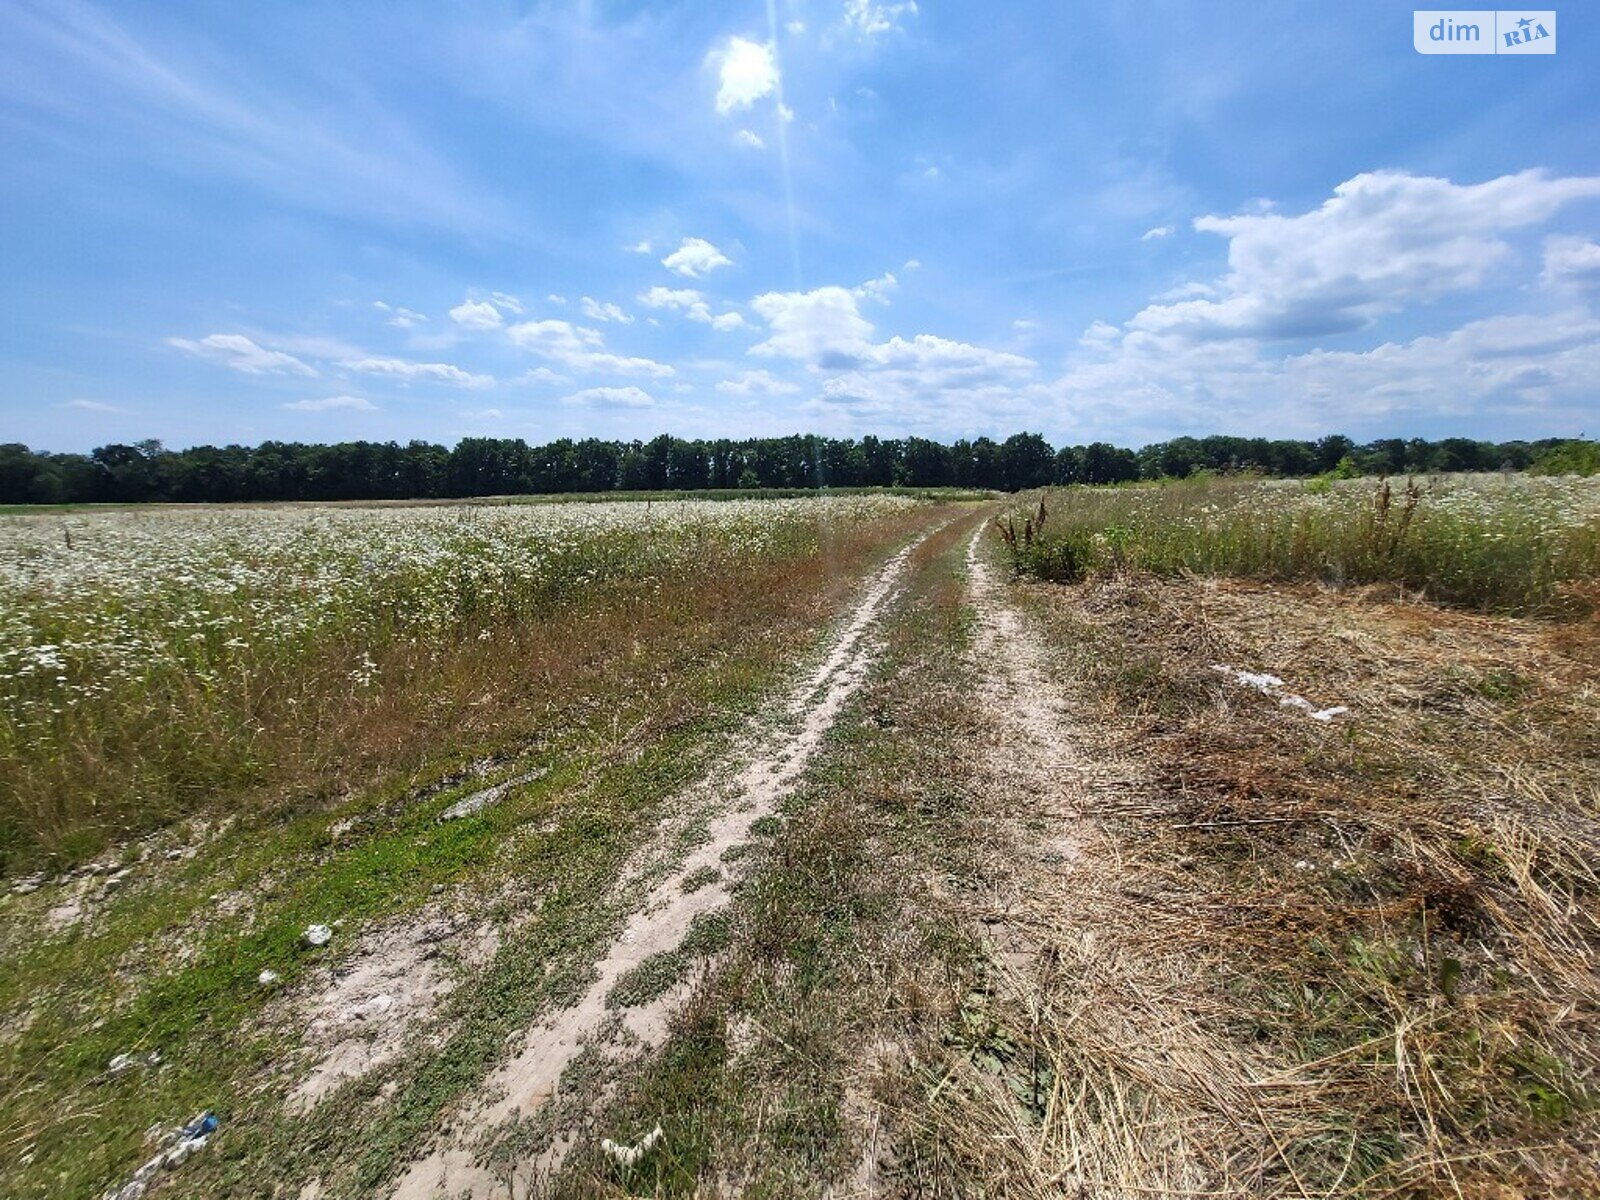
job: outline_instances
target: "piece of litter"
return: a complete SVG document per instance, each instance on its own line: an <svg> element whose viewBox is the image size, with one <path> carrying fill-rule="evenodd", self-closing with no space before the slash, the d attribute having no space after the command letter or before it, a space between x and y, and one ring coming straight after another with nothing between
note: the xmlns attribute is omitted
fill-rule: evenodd
<svg viewBox="0 0 1600 1200"><path fill-rule="evenodd" d="M1275 688L1283 686L1284 680L1268 673L1254 673L1215 663L1211 669L1220 673L1229 675L1242 685L1253 687L1265 694Z"/></svg>
<svg viewBox="0 0 1600 1200"><path fill-rule="evenodd" d="M301 943L308 948L315 948L325 946L332 940L332 929L326 924L311 924L301 936Z"/></svg>
<svg viewBox="0 0 1600 1200"><path fill-rule="evenodd" d="M630 1168L642 1159L657 1143L663 1135L663 1131L659 1124L635 1145L619 1144L608 1138L602 1139L601 1147L604 1152L622 1167Z"/></svg>
<svg viewBox="0 0 1600 1200"><path fill-rule="evenodd" d="M196 1115L190 1122L180 1128L167 1130L163 1134L161 1125L152 1126L146 1137L147 1141L161 1140L163 1149L137 1169L125 1184L104 1193L103 1200L142 1200L155 1174L163 1168L173 1170L180 1166L191 1156L206 1146L210 1135L218 1126L218 1120L212 1112L206 1111Z"/></svg>
<svg viewBox="0 0 1600 1200"><path fill-rule="evenodd" d="M1212 664L1211 670L1229 676L1241 685L1250 687L1267 696L1277 695L1281 707L1298 709L1306 713L1310 718L1326 723L1349 711L1347 706L1340 705L1319 709L1309 700L1303 696L1295 693L1279 694L1277 690L1284 686L1284 681L1275 675L1245 671L1223 664Z"/></svg>
<svg viewBox="0 0 1600 1200"><path fill-rule="evenodd" d="M258 984L264 987L269 987L274 986L280 982L282 977L278 972L270 969L263 969L258 976Z"/></svg>
<svg viewBox="0 0 1600 1200"><path fill-rule="evenodd" d="M191 1139L183 1140L163 1155L162 1166L169 1170L175 1170L194 1153L204 1148L207 1141L205 1135Z"/></svg>
<svg viewBox="0 0 1600 1200"><path fill-rule="evenodd" d="M123 1053L113 1056L108 1065L106 1074L113 1078L140 1067L156 1067L162 1062L159 1051L151 1051L145 1054Z"/></svg>
<svg viewBox="0 0 1600 1200"><path fill-rule="evenodd" d="M440 816L441 821L450 821L476 815L501 799L513 788L536 780L545 774L543 768L521 774L468 796L447 808Z"/></svg>
<svg viewBox="0 0 1600 1200"><path fill-rule="evenodd" d="M198 1114L187 1124L178 1131L180 1138L186 1140L193 1140L206 1137L218 1128L219 1120L211 1111L207 1110Z"/></svg>

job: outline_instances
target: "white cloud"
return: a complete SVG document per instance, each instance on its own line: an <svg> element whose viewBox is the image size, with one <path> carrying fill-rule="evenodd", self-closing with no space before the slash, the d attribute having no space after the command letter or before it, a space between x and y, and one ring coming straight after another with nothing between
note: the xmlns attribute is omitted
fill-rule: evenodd
<svg viewBox="0 0 1600 1200"><path fill-rule="evenodd" d="M627 248L630 253L645 255L649 255L653 253L653 246L650 240L644 239Z"/></svg>
<svg viewBox="0 0 1600 1200"><path fill-rule="evenodd" d="M885 3L880 0L846 0L843 19L845 27L864 39L872 39L887 33L899 31L905 18L918 14L918 8L914 0L894 3Z"/></svg>
<svg viewBox="0 0 1600 1200"><path fill-rule="evenodd" d="M835 419L842 417L864 428L902 428L920 432L959 429L980 422L1018 427L1038 420L1040 407L1039 388L1034 379L1036 364L1028 358L922 333L910 339L894 338L873 350L856 368L823 377L817 396L804 407Z"/></svg>
<svg viewBox="0 0 1600 1200"><path fill-rule="evenodd" d="M865 282L856 289L858 295L872 299L882 304L886 305L890 303L889 297L898 289L898 281L892 273L886 272L882 277Z"/></svg>
<svg viewBox="0 0 1600 1200"><path fill-rule="evenodd" d="M490 302L475 302L469 300L449 310L449 315L454 322L466 328L477 330L492 330L501 326L503 319L499 308Z"/></svg>
<svg viewBox="0 0 1600 1200"><path fill-rule="evenodd" d="M1600 180L1562 180L1533 171L1477 185L1391 174L1358 176L1309 213L1284 215L1265 203L1240 216L1201 219L1197 227L1228 237L1229 268L1161 295L1121 325L1098 319L1084 331L1063 373L1046 379L1029 357L928 334L882 340L867 317L867 286L759 295L750 305L768 326L751 355L803 364L816 388L799 406L819 428L959 434L978 426L1044 427L1056 440L1137 443L1176 435L1270 430L1277 436L1316 436L1335 425L1367 437L1432 421L1460 428L1580 429L1591 423L1600 386L1600 318L1586 285L1600 277L1600 249L1595 238L1563 235L1545 240L1541 262L1527 252L1529 238L1511 236L1551 217L1563 204L1600 193ZM1272 348L1276 338L1313 338L1358 329L1464 290L1503 298L1510 312L1364 349ZM737 379L718 391L742 395Z"/></svg>
<svg viewBox="0 0 1600 1200"><path fill-rule="evenodd" d="M738 396L794 394L801 390L797 384L778 378L765 370L745 371L731 378L718 382L715 386L717 391L725 394Z"/></svg>
<svg viewBox="0 0 1600 1200"><path fill-rule="evenodd" d="M786 31L793 36L798 36L804 33L806 28L805 24L802 20L796 19L788 22L786 26Z"/></svg>
<svg viewBox="0 0 1600 1200"><path fill-rule="evenodd" d="M705 298L703 293L695 289L673 289L657 285L638 295L639 302L651 308L663 308L685 310L694 305L705 306Z"/></svg>
<svg viewBox="0 0 1600 1200"><path fill-rule="evenodd" d="M606 302L602 303L588 296L583 296L580 302L580 309L583 314L593 320L626 324L631 324L634 319L614 303Z"/></svg>
<svg viewBox="0 0 1600 1200"><path fill-rule="evenodd" d="M703 238L684 238L679 248L662 259L662 264L670 270L686 277L699 278L720 267L731 265L731 260L712 244Z"/></svg>
<svg viewBox="0 0 1600 1200"><path fill-rule="evenodd" d="M603 338L598 330L576 326L561 320L526 321L509 327L507 333L514 345L546 358L573 371L620 375L639 375L661 378L675 374L673 367L645 358L621 356L606 351Z"/></svg>
<svg viewBox="0 0 1600 1200"><path fill-rule="evenodd" d="M392 306L383 300L376 300L372 302L373 308L385 313L392 314L386 324L397 328L408 329L419 323L425 322L428 318L423 314L402 306Z"/></svg>
<svg viewBox="0 0 1600 1200"><path fill-rule="evenodd" d="M1475 185L1457 185L1449 180L1387 171L1359 175L1335 187L1333 197L1316 210L1292 217L1270 212L1196 219L1194 228L1228 238L1229 273L1215 283L1219 298L1152 304L1127 322L1130 329L1189 338L1315 337L1365 328L1381 316L1452 293L1479 288L1513 257L1501 234L1548 219L1559 207L1579 198L1600 196L1600 178L1553 179L1540 171L1527 171Z"/></svg>
<svg viewBox="0 0 1600 1200"><path fill-rule="evenodd" d="M502 292L492 292L491 297L491 302L503 310L516 315L520 315L525 311L519 297Z"/></svg>
<svg viewBox="0 0 1600 1200"><path fill-rule="evenodd" d="M1548 316L1502 315L1472 322L1443 335L1418 337L1404 344L1386 343L1366 352L1311 352L1286 359L1281 370L1284 392L1320 417L1332 403L1348 414L1394 415L1397 411L1467 416L1493 405L1503 408L1538 407L1561 394L1591 396L1600 381L1600 319L1580 309Z"/></svg>
<svg viewBox="0 0 1600 1200"><path fill-rule="evenodd" d="M126 415L130 412L127 409L102 402L88 399L77 398L54 405L53 407L71 409L104 414L113 414Z"/></svg>
<svg viewBox="0 0 1600 1200"><path fill-rule="evenodd" d="M1547 286L1580 289L1600 287L1600 244L1575 236L1556 236L1547 239L1544 245L1544 267L1542 279Z"/></svg>
<svg viewBox="0 0 1600 1200"><path fill-rule="evenodd" d="M938 373L944 386L954 385L963 381L976 383L990 381L1002 376L1028 374L1038 365L1033 360L1021 355L989 349L928 334L919 334L908 340L896 336L872 350L870 361L879 367L892 371L908 371L923 374Z"/></svg>
<svg viewBox="0 0 1600 1200"><path fill-rule="evenodd" d="M1174 231L1172 226L1156 226L1145 231L1141 236L1141 241L1147 241L1163 239L1171 235Z"/></svg>
<svg viewBox="0 0 1600 1200"><path fill-rule="evenodd" d="M568 302L565 296L555 293L549 293L547 296L547 301L555 305L564 306Z"/></svg>
<svg viewBox="0 0 1600 1200"><path fill-rule="evenodd" d="M350 395L338 395L319 399L307 399L286 403L282 407L288 410L306 412L320 412L336 410L376 411L376 406L364 398Z"/></svg>
<svg viewBox="0 0 1600 1200"><path fill-rule="evenodd" d="M719 87L715 102L717 111L724 115L752 106L758 100L777 91L779 75L774 48L771 43L758 43L734 35L722 49L713 51L708 58L718 69Z"/></svg>
<svg viewBox="0 0 1600 1200"><path fill-rule="evenodd" d="M417 362L396 358L367 357L340 360L339 366L347 370L363 373L385 375L408 380L427 380L447 383L470 388L482 388L493 384L493 376L470 373L452 364Z"/></svg>
<svg viewBox="0 0 1600 1200"><path fill-rule="evenodd" d="M1328 432L1331 420L1350 433L1394 427L1395 423L1429 419L1480 419L1498 414L1566 423L1581 421L1600 383L1600 319L1585 310L1573 310L1551 316L1503 315L1472 322L1448 332L1383 344L1367 351L1312 351L1277 357L1262 353L1261 343L1245 339L1184 341L1138 333L1101 339L1091 359L1077 365L1043 390L1050 406L1092 436L1110 434L1134 441L1221 430L1247 431L1259 427L1268 413L1275 436L1313 436Z"/></svg>
<svg viewBox="0 0 1600 1200"><path fill-rule="evenodd" d="M903 265L903 270L910 271L918 270L923 266L918 258L909 258Z"/></svg>
<svg viewBox="0 0 1600 1200"><path fill-rule="evenodd" d="M497 408L486 408L477 410L463 410L458 414L463 419L475 421L495 421L503 419L504 415L503 411Z"/></svg>
<svg viewBox="0 0 1600 1200"><path fill-rule="evenodd" d="M211 334L197 341L176 337L165 339L167 344L199 357L247 374L292 374L314 377L317 373L314 368L290 354L264 348L245 336L234 334Z"/></svg>
<svg viewBox="0 0 1600 1200"><path fill-rule="evenodd" d="M1218 289L1214 286L1196 281L1190 281L1157 294L1153 299L1164 302L1188 299L1198 297L1216 297L1219 293Z"/></svg>
<svg viewBox="0 0 1600 1200"><path fill-rule="evenodd" d="M714 316L703 293L695 289L671 289L657 285L638 296L640 302L650 308L679 311L692 320L706 324L719 331L730 331L746 327L747 323L740 313L731 310Z"/></svg>
<svg viewBox="0 0 1600 1200"><path fill-rule="evenodd" d="M1028 333L1037 328L1038 322L1034 320L1025 318L1019 318L1012 321L1012 326L1014 330L1020 333Z"/></svg>
<svg viewBox="0 0 1600 1200"><path fill-rule="evenodd" d="M591 353L604 345L604 339L597 330L576 326L559 318L519 323L508 328L508 337L518 347L552 358L565 359Z"/></svg>
<svg viewBox="0 0 1600 1200"><path fill-rule="evenodd" d="M570 378L543 366L528 369L511 382L518 384L532 384L565 385L572 382Z"/></svg>
<svg viewBox="0 0 1600 1200"><path fill-rule="evenodd" d="M1084 331L1079 340L1082 346L1097 349L1104 349L1116 343L1123 335L1115 325L1097 319Z"/></svg>
<svg viewBox="0 0 1600 1200"><path fill-rule="evenodd" d="M741 129L735 136L736 143L744 147L754 149L765 149L765 142L760 136L748 129Z"/></svg>
<svg viewBox="0 0 1600 1200"><path fill-rule="evenodd" d="M1030 358L927 334L873 341L874 326L858 312L864 290L830 286L803 293L770 293L757 297L751 305L767 322L772 336L750 349L751 354L800 360L819 378L817 395L801 407L829 421L875 428L950 430L1015 411L1018 423L1030 418L1020 399L1032 382L1037 364Z"/></svg>
<svg viewBox="0 0 1600 1200"><path fill-rule="evenodd" d="M791 358L826 369L841 369L855 365L870 353L873 326L859 314L855 292L832 284L803 293L766 293L755 298L750 305L768 324L772 336L751 348L750 354Z"/></svg>
<svg viewBox="0 0 1600 1200"><path fill-rule="evenodd" d="M635 386L618 387L594 387L581 390L562 398L562 404L592 407L619 408L645 408L654 406L655 400L650 394Z"/></svg>

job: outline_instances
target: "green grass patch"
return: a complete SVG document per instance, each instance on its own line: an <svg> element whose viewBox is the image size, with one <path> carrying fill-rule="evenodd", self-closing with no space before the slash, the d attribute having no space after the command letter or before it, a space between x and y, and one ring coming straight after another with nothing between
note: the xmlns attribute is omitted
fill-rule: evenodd
<svg viewBox="0 0 1600 1200"><path fill-rule="evenodd" d="M1019 571L1067 583L1098 573L1135 568L1169 576L1187 573L1235 576L1274 581L1311 580L1338 585L1391 583L1451 604L1507 613L1561 612L1573 602L1567 586L1600 578L1600 483L1592 479L1497 476L1451 476L1416 481L1322 480L1315 483L1205 478L1141 488L1075 488L1046 494L1043 529L1031 530L1037 512L1010 519L1006 533L1017 532L1013 558Z"/></svg>

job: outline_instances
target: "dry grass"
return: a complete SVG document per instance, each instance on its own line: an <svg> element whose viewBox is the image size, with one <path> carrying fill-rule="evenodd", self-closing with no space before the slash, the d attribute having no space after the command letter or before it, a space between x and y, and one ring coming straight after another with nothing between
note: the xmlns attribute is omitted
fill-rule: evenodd
<svg viewBox="0 0 1600 1200"><path fill-rule="evenodd" d="M1600 1033L1600 911L1598 628L1480 617L1356 595L1114 574L1079 588L1029 588L1029 600L1072 703L1067 733L1085 747L1055 809L1005 766L1043 731L1012 729L1004 755L991 764L990 891L966 915L994 938L988 963L951 1018L990 1050L967 1057L949 1086L953 1100L930 1115L932 1141L990 1195L1590 1195L1600 1137L1594 1091ZM1323 725L1212 672L1215 662L1272 672L1320 704L1348 703L1351 717Z"/></svg>
<svg viewBox="0 0 1600 1200"><path fill-rule="evenodd" d="M580 1155L559 1194L772 1195L943 1197L1447 1195L1497 1197L1587 1194L1597 1140L1590 1085L1595 1062L1595 694L1596 628L1490 618L1344 593L1116 575L1076 588L1025 584L1004 594L1031 611L1032 630L983 609L972 624L953 565L965 535L927 546L903 611L889 623L885 668L854 706L838 744L738 893L729 952L700 983L665 1051L626 1084L594 1133L630 1137L661 1120L668 1139L648 1173L623 1179L594 1155ZM1350 703L1346 723L1318 723L1211 671L1216 661L1276 672L1321 704Z"/></svg>

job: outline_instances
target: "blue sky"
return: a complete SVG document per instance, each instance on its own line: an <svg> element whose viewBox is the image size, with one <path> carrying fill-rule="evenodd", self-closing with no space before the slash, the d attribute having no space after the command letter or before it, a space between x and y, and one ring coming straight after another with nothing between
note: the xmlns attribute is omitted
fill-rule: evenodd
<svg viewBox="0 0 1600 1200"><path fill-rule="evenodd" d="M1555 56L1418 56L1410 9L1393 4L958 3L803 0L729 4L461 3L101 4L0 0L0 438L63 451L154 435L174 446L281 439L755 435L800 431L945 437L1039 430L1053 441L1138 443L1183 433L1534 436L1600 433L1600 66L1592 10L1562 10Z"/></svg>

